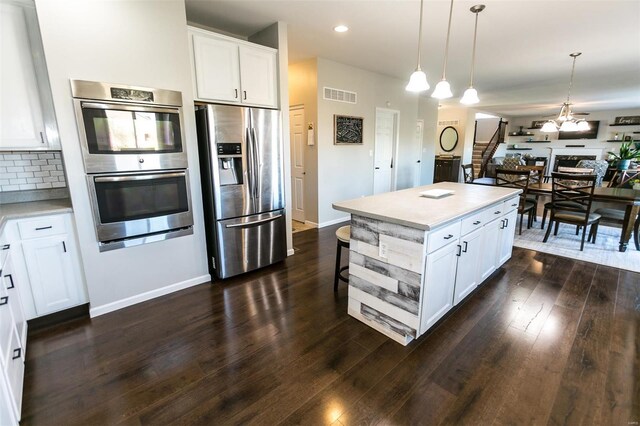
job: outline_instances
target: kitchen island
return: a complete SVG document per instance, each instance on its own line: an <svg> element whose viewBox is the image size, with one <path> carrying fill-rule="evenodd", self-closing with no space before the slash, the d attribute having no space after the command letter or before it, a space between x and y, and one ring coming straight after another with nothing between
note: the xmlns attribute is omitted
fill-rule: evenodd
<svg viewBox="0 0 640 426"><path fill-rule="evenodd" d="M484 187L459 183L441 182L441 183L334 203L334 208L351 214L348 311L350 315L404 345L423 334L453 307L467 296L499 267L511 257L520 189L512 188ZM439 198L426 198L419 193L429 190L446 190L454 192Z"/></svg>

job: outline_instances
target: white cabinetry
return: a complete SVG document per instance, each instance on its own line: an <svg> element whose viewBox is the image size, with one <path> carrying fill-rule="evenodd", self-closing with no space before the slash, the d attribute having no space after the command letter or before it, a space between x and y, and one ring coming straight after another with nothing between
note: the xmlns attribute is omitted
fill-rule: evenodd
<svg viewBox="0 0 640 426"><path fill-rule="evenodd" d="M0 150L10 150L55 149L59 147L51 94L34 5L22 1L4 2L0 3L0 49L2 56L0 63L0 132Z"/></svg>
<svg viewBox="0 0 640 426"><path fill-rule="evenodd" d="M425 267L420 316L420 335L425 332L451 309L468 295L500 266L510 258L514 239L517 211L514 206L519 204L512 199L491 206L483 211L474 213L463 219L428 232L427 255L425 261Z"/></svg>
<svg viewBox="0 0 640 426"><path fill-rule="evenodd" d="M27 326L20 296L17 289L20 284L14 276L12 264L11 244L3 244L0 266L1 273L0 290L0 425L16 425L20 417L24 371L24 365L26 342L26 334Z"/></svg>
<svg viewBox="0 0 640 426"><path fill-rule="evenodd" d="M87 302L86 290L83 282L71 214L56 214L27 219L15 220L7 224L7 231L12 238L11 245L14 257L15 277L21 282L20 291L27 320L79 305Z"/></svg>
<svg viewBox="0 0 640 426"><path fill-rule="evenodd" d="M277 94L278 84L277 59L277 50L195 28L189 28L195 88L195 99L203 101L232 103L277 108L278 104Z"/></svg>

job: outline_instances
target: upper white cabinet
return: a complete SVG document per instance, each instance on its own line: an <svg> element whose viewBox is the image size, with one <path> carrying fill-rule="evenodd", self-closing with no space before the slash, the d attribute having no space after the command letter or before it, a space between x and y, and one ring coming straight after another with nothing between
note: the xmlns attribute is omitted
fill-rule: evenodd
<svg viewBox="0 0 640 426"><path fill-rule="evenodd" d="M2 56L0 63L0 133L0 150L58 149L59 143L51 93L35 9L32 2L18 0L14 1L0 0L0 49Z"/></svg>
<svg viewBox="0 0 640 426"><path fill-rule="evenodd" d="M277 90L278 86L277 57L277 50L252 43L239 40L195 28L189 28L190 40L195 87L195 99L203 101L233 103L278 108Z"/></svg>

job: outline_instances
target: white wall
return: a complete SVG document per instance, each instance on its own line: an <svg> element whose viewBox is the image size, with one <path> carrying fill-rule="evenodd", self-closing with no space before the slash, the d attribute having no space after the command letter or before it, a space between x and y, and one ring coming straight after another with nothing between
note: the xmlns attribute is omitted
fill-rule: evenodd
<svg viewBox="0 0 640 426"><path fill-rule="evenodd" d="M435 151L439 140L439 135L437 132L438 110L438 101L428 96L420 96L419 101L418 118L423 120L424 124L421 158L421 174L419 184L422 185L433 184Z"/></svg>
<svg viewBox="0 0 640 426"><path fill-rule="evenodd" d="M161 293L208 280L195 125L191 76L184 1L180 0L165 0L161 2L145 0L59 0L55 1L35 0L37 8L70 190L93 316ZM194 215L194 235L161 242L102 253L98 251L85 178L69 82L69 78L161 88L181 91L183 95L184 121Z"/></svg>
<svg viewBox="0 0 640 426"><path fill-rule="evenodd" d="M346 217L344 213L333 209L331 203L373 194L373 160L376 107L400 110L399 141L397 155L397 173L396 188L401 189L413 186L416 160L420 159L420 149L415 137L416 123L418 116L418 96L405 91L405 81L335 62L322 58L317 58L318 138L318 213L320 226ZM363 144L355 146L333 145L333 114L359 116L364 118ZM324 86L358 92L358 104L353 104L324 100L322 94Z"/></svg>
<svg viewBox="0 0 640 426"><path fill-rule="evenodd" d="M585 119L599 121L598 139L558 140L558 133L543 133L538 130L526 130L534 120L542 120L540 116L520 117L510 120L507 132L519 131L519 126L523 126L523 131L530 131L534 133L533 140L544 140L545 135L549 135L550 143L525 143L529 137L521 137L506 136L506 143L500 146L494 156L503 156L507 153L531 154L535 156L549 156L549 148L563 148L567 145L585 145L585 148L598 148L602 150L602 158L606 158L607 151L618 151L621 143L619 142L606 142L607 140L612 139L615 132L623 133L624 132L628 134L633 131L640 131L640 126L611 127L608 125L613 123L616 116L623 116L640 115L640 108L636 109L622 110L612 110L595 112L591 112ZM534 148L530 151L520 151L506 150L507 146L515 143L519 147ZM640 139L640 134L635 134L636 139Z"/></svg>

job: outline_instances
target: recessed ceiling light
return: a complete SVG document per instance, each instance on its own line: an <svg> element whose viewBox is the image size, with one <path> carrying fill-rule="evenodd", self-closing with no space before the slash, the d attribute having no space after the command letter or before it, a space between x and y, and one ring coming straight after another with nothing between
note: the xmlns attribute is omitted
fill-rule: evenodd
<svg viewBox="0 0 640 426"><path fill-rule="evenodd" d="M334 31L341 33L346 32L350 29L347 26L343 25L339 25L335 27L334 26Z"/></svg>

